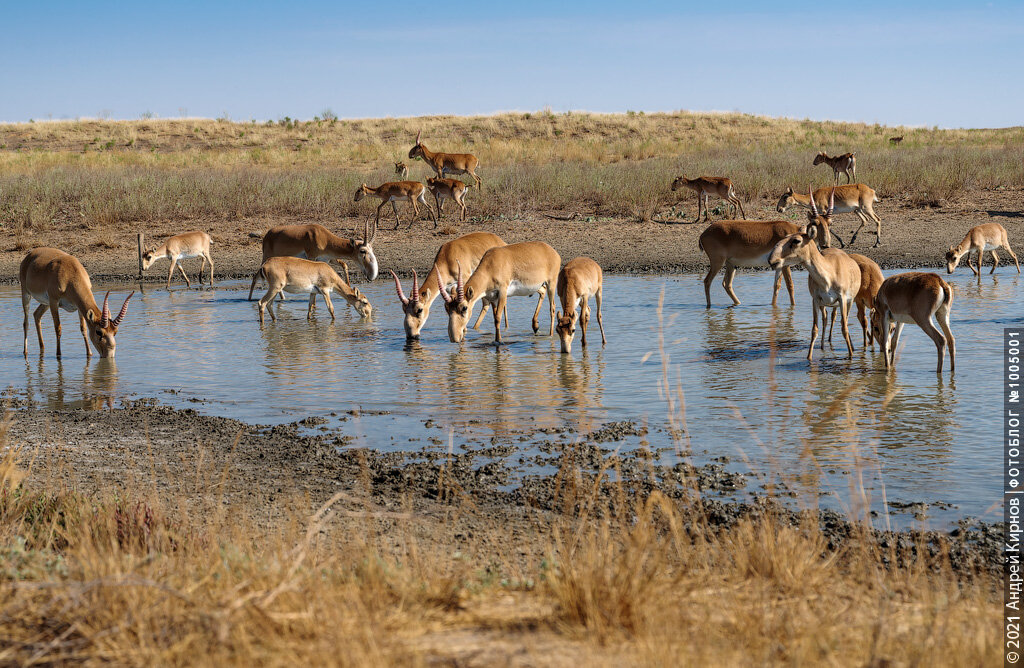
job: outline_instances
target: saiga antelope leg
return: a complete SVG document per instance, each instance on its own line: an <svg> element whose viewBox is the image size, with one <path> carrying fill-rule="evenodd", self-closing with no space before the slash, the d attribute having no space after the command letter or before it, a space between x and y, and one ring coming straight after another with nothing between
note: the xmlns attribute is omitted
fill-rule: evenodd
<svg viewBox="0 0 1024 668"><path fill-rule="evenodd" d="M602 307L603 287L599 287L595 294L595 300L597 308L597 318L602 339L602 345L606 345L607 343L603 326Z"/></svg>
<svg viewBox="0 0 1024 668"><path fill-rule="evenodd" d="M930 314L927 318L920 318L914 317L915 321L921 328L933 341L936 347L938 359L936 373L941 373L946 344L946 340L942 333L935 326L931 320Z"/></svg>
<svg viewBox="0 0 1024 668"><path fill-rule="evenodd" d="M549 337L553 336L554 332L556 315L555 297L557 278L557 272L556 275L550 278L547 284L547 292L549 299L549 314L550 318L549 323Z"/></svg>
<svg viewBox="0 0 1024 668"><path fill-rule="evenodd" d="M791 272L791 268L787 266L783 268L782 272L787 288L791 302L791 306L795 306L794 284Z"/></svg>
<svg viewBox="0 0 1024 668"><path fill-rule="evenodd" d="M999 263L999 259L997 254L995 250L990 251L993 259L993 266L989 274L993 274L997 267Z"/></svg>
<svg viewBox="0 0 1024 668"><path fill-rule="evenodd" d="M59 360L62 356L61 349L61 339L62 329L59 317L59 309L57 300L51 299L49 306L54 323L56 335L56 356Z"/></svg>
<svg viewBox="0 0 1024 668"><path fill-rule="evenodd" d="M955 372L955 339L952 333L949 322L950 310L949 304L943 304L936 312L936 318L943 331L949 351L950 359L950 372Z"/></svg>
<svg viewBox="0 0 1024 668"><path fill-rule="evenodd" d="M539 299L531 322L534 335L539 331L539 314L542 307L546 291L542 288L539 292Z"/></svg>
<svg viewBox="0 0 1024 668"><path fill-rule="evenodd" d="M41 303L35 310L33 314L40 348L40 355L42 356L44 347L43 340L43 336L41 326L41 320L48 306ZM27 354L27 319L26 321L26 356ZM86 344L88 347L88 342Z"/></svg>
<svg viewBox="0 0 1024 668"><path fill-rule="evenodd" d="M725 272L723 280L723 286L728 295L730 296L734 303L734 307L741 303L733 290L732 284L736 271L736 266L728 262L725 268Z"/></svg>
<svg viewBox="0 0 1024 668"><path fill-rule="evenodd" d="M706 299L706 307L711 308L710 289L711 285L724 263L720 258L711 258L709 255L710 265L709 270L704 280L704 284Z"/></svg>
<svg viewBox="0 0 1024 668"><path fill-rule="evenodd" d="M494 323L495 325L495 342L499 344L502 343L501 336L501 329L500 325L501 319L501 314L507 303L507 294L504 290L500 290L498 296L496 303L491 303ZM536 332L536 327L534 331Z"/></svg>
<svg viewBox="0 0 1024 668"><path fill-rule="evenodd" d="M849 331L849 312L851 304L851 300L847 298L842 300L840 305L841 313L841 323L844 337L848 347L848 358L852 360L853 354L853 347Z"/></svg>
<svg viewBox="0 0 1024 668"><path fill-rule="evenodd" d="M818 322L820 306L816 303L812 303L812 311L813 319L811 336L809 349L807 355L808 362L813 360L813 351L819 328Z"/></svg>
<svg viewBox="0 0 1024 668"><path fill-rule="evenodd" d="M178 263L177 266L186 283L187 288L190 288L190 281L185 272L181 263Z"/></svg>

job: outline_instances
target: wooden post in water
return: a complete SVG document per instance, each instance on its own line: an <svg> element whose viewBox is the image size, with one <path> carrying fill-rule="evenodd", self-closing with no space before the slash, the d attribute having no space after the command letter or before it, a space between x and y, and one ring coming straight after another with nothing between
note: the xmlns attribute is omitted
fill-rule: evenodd
<svg viewBox="0 0 1024 668"><path fill-rule="evenodd" d="M140 232L137 236L138 246L138 279L141 281L143 277L143 259L144 237L144 233Z"/></svg>

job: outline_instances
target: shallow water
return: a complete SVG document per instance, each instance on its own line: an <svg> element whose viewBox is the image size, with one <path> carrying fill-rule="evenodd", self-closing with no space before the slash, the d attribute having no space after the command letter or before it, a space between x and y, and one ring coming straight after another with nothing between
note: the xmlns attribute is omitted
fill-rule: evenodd
<svg viewBox="0 0 1024 668"><path fill-rule="evenodd" d="M321 301L314 321L305 319L306 299L293 296L280 306L278 321L259 328L255 304L246 301L247 285L235 281L200 290L148 288L136 296L118 337L116 362L86 358L74 314L62 312L64 360L55 360L51 316L43 317L47 355L40 360L32 331L27 362L22 356L21 309L18 287L0 286L0 313L7 324L0 339L0 384L53 407L103 408L128 398L155 397L163 403L261 424L289 422L320 414L357 444L386 449L419 448L428 443L469 447L493 438L513 443L522 455L533 454L544 439L569 442L610 422L628 420L649 426L646 442L670 459L676 451L691 452L694 464L728 456L728 469L770 474L760 482L783 480L802 500L844 508L858 505L856 489L865 488L883 523L902 525L915 521L904 511L886 519L881 499L930 502L927 524L939 527L967 514L998 520L1002 434L999 421L1002 328L1020 323L1022 308L1021 278L1005 269L979 281L963 270L954 275L953 331L957 339L957 374L935 375L935 347L919 328L906 326L895 373L886 375L878 352L862 352L860 328L851 316L855 356L849 361L837 328L834 349L816 350L812 365L805 360L811 314L804 275L797 275L797 307L790 308L784 289L779 308L770 307L771 273L740 274L735 283L743 305L732 309L718 281L712 290L714 309L705 310L701 276L606 277L604 315L609 345L602 349L595 316L591 322L589 349L582 354L577 338L572 356L560 355L557 337L533 337L529 324L536 298L510 299L506 345L494 348L491 317L460 346L448 343L441 303L436 301L421 341L406 346L397 300L389 281L359 286L376 308L372 320L362 320L337 297L338 320L332 324ZM110 298L116 309L127 292L122 285ZM642 437L632 436L619 447L639 447ZM662 289L665 301L660 324L657 307Z"/></svg>

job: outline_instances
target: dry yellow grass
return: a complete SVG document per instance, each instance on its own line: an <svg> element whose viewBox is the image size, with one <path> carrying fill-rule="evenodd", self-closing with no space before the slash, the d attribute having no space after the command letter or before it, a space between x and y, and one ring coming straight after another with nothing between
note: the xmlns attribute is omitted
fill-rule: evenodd
<svg viewBox="0 0 1024 668"><path fill-rule="evenodd" d="M1024 129L946 130L768 118L736 114L557 114L543 113L473 117L439 117L294 122L263 124L205 120L77 121L0 125L0 223L11 230L89 227L121 222L199 218L237 218L260 215L299 216L318 221L366 213L351 197L358 184L393 180L393 161L405 158L418 129L433 150L471 151L480 158L484 188L469 195L473 215L516 217L541 210L573 210L595 215L648 218L676 200L669 190L671 179L679 173L725 175L735 180L739 196L750 203L775 197L786 187L831 182L831 172L811 164L816 151L857 151L859 177L884 196L907 195L925 202L946 200L977 187L1024 187ZM410 178L425 178L428 170L421 161L410 161ZM887 143L893 133L906 136L898 147Z"/></svg>
<svg viewBox="0 0 1024 668"><path fill-rule="evenodd" d="M942 558L883 568L877 548L855 539L839 552L829 550L816 525L788 526L768 513L721 534L706 529L699 510L655 493L643 500L598 496L573 488L572 511L555 517L538 513L536 537L547 555L522 570L511 564L506 535L497 523L455 553L450 546L450 517L478 511L455 494L441 514L380 511L370 499L340 494L324 503L298 497L278 501L312 509L307 516L267 522L267 508L221 502L222 474L197 474L194 498L169 498L154 488L111 486L91 497L60 486L42 469L27 473L31 455L6 446L0 470L0 663L371 665L446 663L461 665L991 665L999 658L997 583L985 575L964 579L954 576ZM578 478L572 471L563 471L563 481Z"/></svg>

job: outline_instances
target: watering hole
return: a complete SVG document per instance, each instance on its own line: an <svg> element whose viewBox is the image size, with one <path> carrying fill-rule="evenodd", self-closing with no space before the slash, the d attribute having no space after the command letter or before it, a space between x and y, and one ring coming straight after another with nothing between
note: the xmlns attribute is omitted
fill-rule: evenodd
<svg viewBox="0 0 1024 668"><path fill-rule="evenodd" d="M334 300L339 319L332 323L321 300L314 320L306 320L306 297L292 296L278 306L278 321L259 328L255 302L246 301L247 282L224 282L211 289L156 288L137 294L117 338L117 360L87 360L74 314L62 312L64 359L55 360L53 326L48 312L43 319L46 354L41 360L32 330L27 361L22 355L22 311L18 286L0 286L0 381L5 391L53 408L103 409L128 399L153 398L164 404L263 425L300 421L309 430L337 431L352 445L381 449L472 448L481 444L508 443L515 461L587 438L613 448L649 447L666 462L684 454L696 464L722 461L727 470L749 474L743 495L779 483L773 490L839 509L858 506L862 488L873 508L899 526L923 520L931 527L946 526L967 515L997 521L1002 456L1001 397L1002 329L1022 322L1021 277L1003 269L979 281L964 270L950 277L956 294L951 318L958 353L956 374L935 375L935 345L915 326L906 326L894 373L886 375L878 350L864 352L859 326L851 312L854 359L848 360L837 324L833 348L816 349L814 363L805 361L810 326L809 298L803 272L796 275L797 305L791 308L783 287L779 308L770 306L771 272L738 274L735 287L743 305L730 309L719 278L712 289L713 309L705 310L701 276L605 276L604 316L608 345L602 349L596 317L591 318L589 348L582 353L578 336L571 355L560 354L557 337L534 336L529 326L536 298L511 298L505 346L494 347L491 314L461 347L447 341L444 310L438 299L419 341L406 344L400 311L390 280L358 285L374 305L374 317L363 321L337 296ZM120 285L110 300L117 307L129 289ZM539 322L547 332L546 304Z"/></svg>

